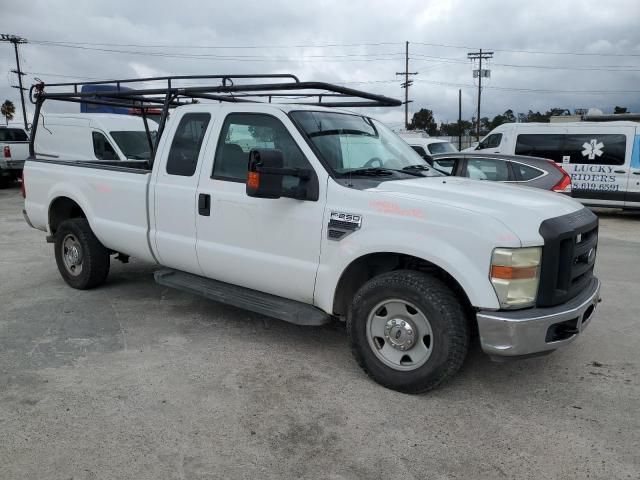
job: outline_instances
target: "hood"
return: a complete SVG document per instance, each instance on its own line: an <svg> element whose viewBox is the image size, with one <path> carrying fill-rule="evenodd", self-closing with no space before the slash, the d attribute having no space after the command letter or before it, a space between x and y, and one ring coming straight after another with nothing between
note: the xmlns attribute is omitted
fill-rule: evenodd
<svg viewBox="0 0 640 480"><path fill-rule="evenodd" d="M439 205L463 209L492 217L502 223L520 238L523 246L541 244L541 238L538 232L541 222L547 219L567 214L584 208L580 203L565 195L536 188L505 184L497 182L473 180L456 177L427 177L421 178L382 182L376 187L370 190L396 198L412 202L424 202L434 206Z"/></svg>

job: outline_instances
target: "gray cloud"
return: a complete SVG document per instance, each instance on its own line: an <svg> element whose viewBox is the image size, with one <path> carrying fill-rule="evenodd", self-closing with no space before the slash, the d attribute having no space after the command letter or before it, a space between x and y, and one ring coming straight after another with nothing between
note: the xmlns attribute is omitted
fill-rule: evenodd
<svg viewBox="0 0 640 480"><path fill-rule="evenodd" d="M72 80L51 74L103 78L166 74L291 72L303 79L331 81L396 97L404 96L395 73L404 69L404 40L410 40L411 70L420 72L411 91L411 110L423 107L432 109L440 121L457 119L457 88L463 89L463 114L467 119L474 114L476 91L472 86L471 65L466 59L467 48L438 47L421 43L454 45L495 50L491 77L483 94L483 115L492 116L510 107L516 111L543 110L553 107L598 107L606 111L619 104L640 111L639 93L601 94L562 93L557 91L640 91L640 71L614 71L619 64L640 70L640 57L528 54L503 50L578 52L608 54L633 53L640 56L640 37L637 20L640 16L640 3L636 0L583 0L515 2L505 0L476 2L455 0L387 2L377 1L323 1L306 3L289 1L228 1L142 2L113 0L109 2L50 1L3 1L3 29L34 41L46 40L95 43L144 45L123 47L87 45L83 47L141 52L133 54L58 47L31 43L22 47L23 69L29 73L28 84L35 76L49 82ZM8 87L14 76L6 73L0 80L0 99L9 98L19 105L17 90ZM0 44L0 72L7 72L14 67L13 51L8 44ZM403 122L402 108L374 111L375 115L393 126ZM294 47L302 45L385 43L393 44L332 47ZM270 48L240 49L192 48L206 46L266 46ZM593 67L605 70L566 70L559 67ZM189 48L142 47L146 45L192 46ZM553 91L546 92L502 90L506 88ZM525 68L505 65L525 65L555 68ZM181 59L152 54L176 54Z"/></svg>

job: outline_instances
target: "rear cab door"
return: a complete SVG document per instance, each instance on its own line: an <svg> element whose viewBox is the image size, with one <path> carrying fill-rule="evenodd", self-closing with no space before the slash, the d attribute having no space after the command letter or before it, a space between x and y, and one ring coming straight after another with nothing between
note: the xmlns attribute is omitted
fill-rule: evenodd
<svg viewBox="0 0 640 480"><path fill-rule="evenodd" d="M173 111L161 138L158 150L159 156L156 160L150 194L150 212L154 212L150 224L150 237L155 254L162 265L199 275L203 274L197 259L196 248L197 231L196 226L198 180L214 119L213 112L219 107L208 105L202 107L183 109L179 108Z"/></svg>

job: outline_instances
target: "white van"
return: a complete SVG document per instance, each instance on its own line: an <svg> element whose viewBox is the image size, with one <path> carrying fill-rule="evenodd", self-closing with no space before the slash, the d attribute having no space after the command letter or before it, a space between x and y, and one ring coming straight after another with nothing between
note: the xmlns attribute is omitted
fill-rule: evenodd
<svg viewBox="0 0 640 480"><path fill-rule="evenodd" d="M55 159L68 160L81 160L85 161L89 158L97 161L106 160L138 160L145 161L150 158L151 150L149 139L146 133L143 118L119 114L83 113L74 114L43 114L40 119L40 127L34 141L36 159L51 160ZM154 121L148 120L152 141L158 126Z"/></svg>
<svg viewBox="0 0 640 480"><path fill-rule="evenodd" d="M543 123L514 123L504 124L494 129L481 141L476 150L481 152L536 156L555 160L571 175L572 185L572 196L589 206L619 207L635 209L640 207L640 124L629 121L607 122Z"/></svg>

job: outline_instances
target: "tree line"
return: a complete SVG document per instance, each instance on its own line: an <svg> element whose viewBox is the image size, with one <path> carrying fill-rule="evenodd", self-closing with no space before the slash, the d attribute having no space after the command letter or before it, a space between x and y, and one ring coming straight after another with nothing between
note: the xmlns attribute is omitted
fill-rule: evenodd
<svg viewBox="0 0 640 480"><path fill-rule="evenodd" d="M425 131L431 136L453 136L475 134L476 128L476 120L474 116L469 120L462 120L459 125L457 121L448 123L443 122L438 125L434 118L432 110L423 108L414 114L411 121L408 126L408 130L414 130ZM520 112L516 113L510 108L503 113L497 115L492 118L486 117L480 117L480 131L481 135L485 135L495 128L505 123L548 122L551 116L572 115L571 111L564 108L553 108L543 113L530 110L525 113ZM616 106L614 109L614 114L628 113L626 107ZM576 109L573 114L579 115L587 112L581 109Z"/></svg>

